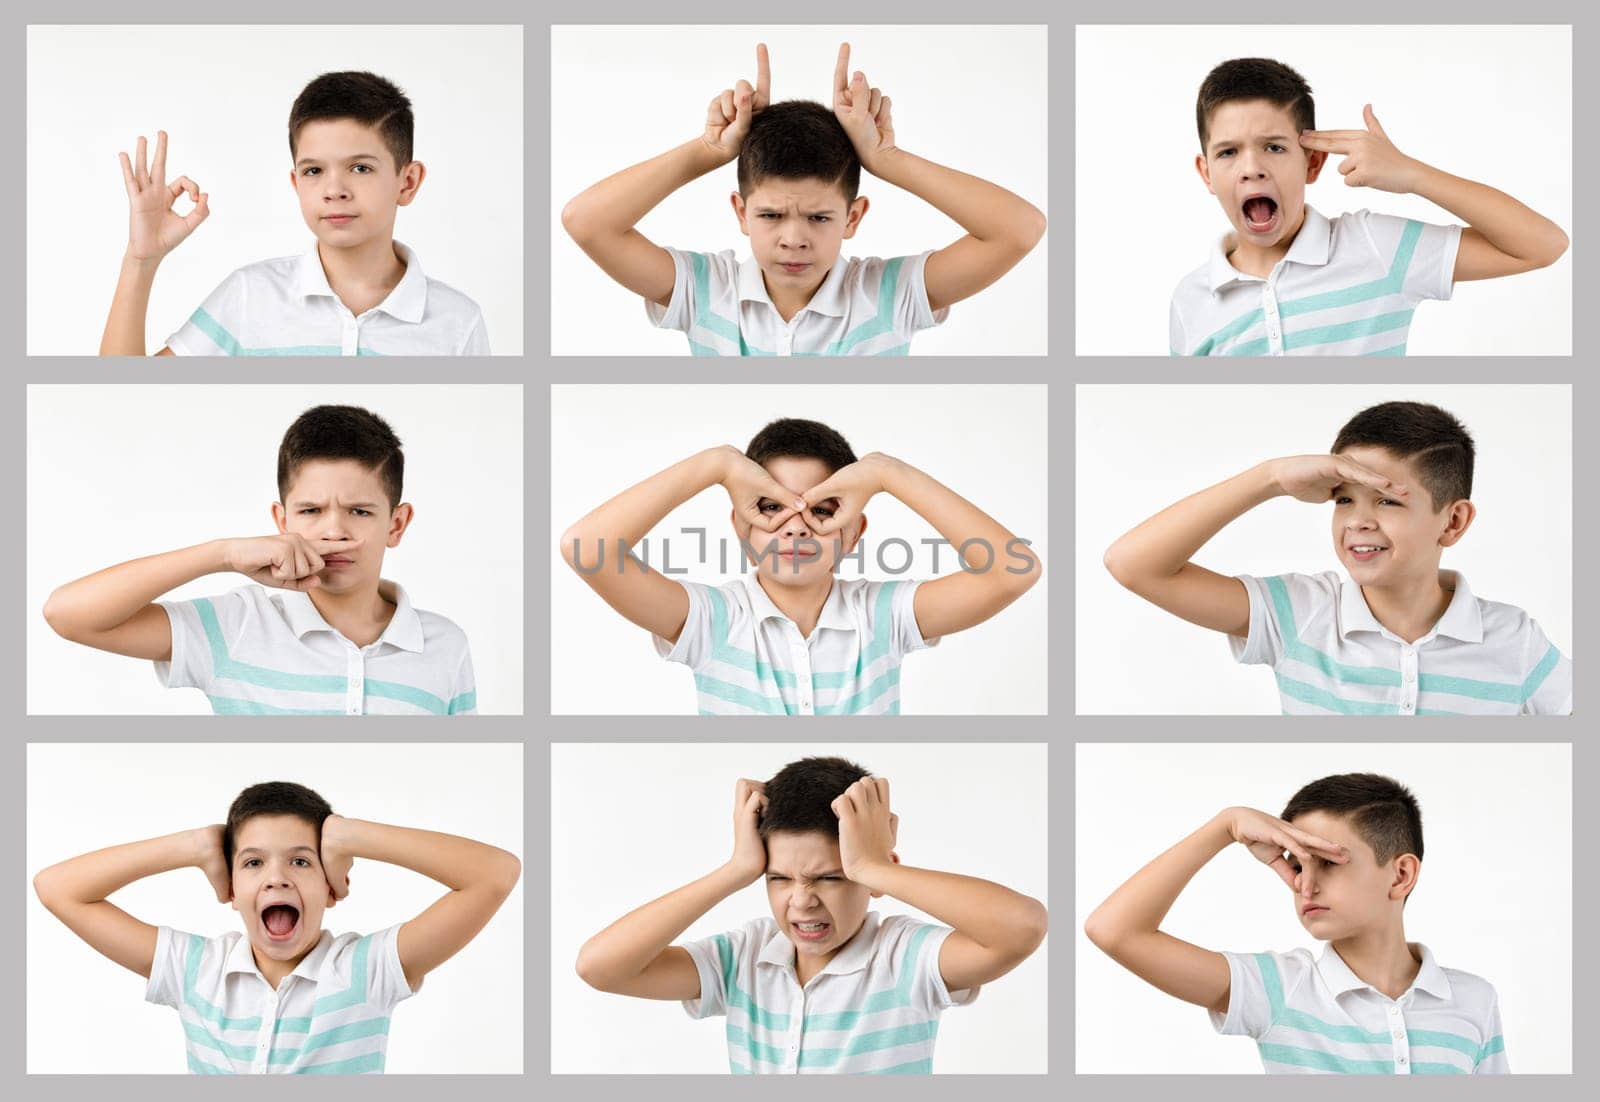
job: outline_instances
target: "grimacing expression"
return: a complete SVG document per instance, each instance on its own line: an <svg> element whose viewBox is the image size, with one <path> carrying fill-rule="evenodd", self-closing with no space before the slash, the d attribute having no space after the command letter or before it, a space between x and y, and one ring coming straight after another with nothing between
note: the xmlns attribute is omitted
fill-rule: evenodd
<svg viewBox="0 0 1600 1102"><path fill-rule="evenodd" d="M337 551L324 554L325 567L318 575L321 590L335 594L354 591L379 579L385 549L397 545L409 520L410 506L391 507L379 475L355 460L309 460L299 467L283 502L274 504L273 513L281 533L296 533L310 540L327 539L345 544Z"/></svg>
<svg viewBox="0 0 1600 1102"><path fill-rule="evenodd" d="M240 913L249 940L257 953L277 961L297 961L318 944L324 909L334 905L334 898L321 864L317 829L310 823L293 815L259 815L246 820L235 833L232 875L232 907Z"/></svg>
<svg viewBox="0 0 1600 1102"><path fill-rule="evenodd" d="M1407 488L1407 496L1392 495L1357 482L1336 486L1333 495L1332 537L1341 563L1354 581L1363 586L1392 586L1425 585L1437 576L1441 549L1459 538L1460 532L1450 532L1451 512L1447 507L1435 511L1430 493L1422 484L1410 463L1377 446L1351 447L1340 453Z"/></svg>
<svg viewBox="0 0 1600 1102"><path fill-rule="evenodd" d="M1221 103L1210 115L1206 151L1196 159L1197 168L1211 193L1215 195L1233 227L1239 244L1267 250L1293 237L1303 223L1305 186L1317 178L1326 159L1326 153L1306 151L1299 143L1299 133L1290 110L1263 100L1238 100Z"/></svg>
<svg viewBox="0 0 1600 1102"><path fill-rule="evenodd" d="M1328 862L1314 855L1303 865L1292 853L1288 858L1296 872L1295 907L1302 926L1317 940L1330 941L1346 938L1378 927L1388 921L1393 905L1404 898L1409 889L1397 886L1399 856L1380 866L1372 849L1345 817L1322 811L1304 813L1293 820L1293 826L1344 846L1350 860L1345 863Z"/></svg>
<svg viewBox="0 0 1600 1102"><path fill-rule="evenodd" d="M733 521L741 546L747 542L756 553L752 562L763 577L783 585L808 586L819 583L837 569L839 558L851 551L866 528L865 514L842 531L819 536L814 527L815 520L832 518L837 503L831 498L791 517L776 532L768 533L756 529L735 511ZM777 456L764 466L775 481L798 496L823 482L834 473L820 459ZM763 500L759 505L764 514L781 514L791 507L789 502ZM834 556L834 547L839 546L840 555Z"/></svg>
<svg viewBox="0 0 1600 1102"><path fill-rule="evenodd" d="M773 918L800 954L820 958L824 965L854 936L864 922L872 893L867 888L844 877L838 839L819 831L798 832L776 831L766 836L767 864L766 887Z"/></svg>
<svg viewBox="0 0 1600 1102"><path fill-rule="evenodd" d="M419 161L399 168L375 129L348 118L307 122L298 134L291 177L304 221L324 246L348 248L392 236L397 207L411 203L426 171Z"/></svg>
<svg viewBox="0 0 1600 1102"><path fill-rule="evenodd" d="M731 199L743 232L751 239L752 254L763 271L769 292L781 288L787 292L810 295L818 288L839 256L843 240L853 237L869 203L863 196L848 203L840 186L815 179L766 178L754 186L745 198L734 192Z"/></svg>

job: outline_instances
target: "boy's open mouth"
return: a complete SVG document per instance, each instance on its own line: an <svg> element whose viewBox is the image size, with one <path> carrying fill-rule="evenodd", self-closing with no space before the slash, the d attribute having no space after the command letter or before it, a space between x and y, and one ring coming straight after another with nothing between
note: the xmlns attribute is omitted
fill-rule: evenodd
<svg viewBox="0 0 1600 1102"><path fill-rule="evenodd" d="M300 915L298 909L289 904L273 904L264 909L261 916L263 926L272 941L282 942L291 940L297 930Z"/></svg>
<svg viewBox="0 0 1600 1102"><path fill-rule="evenodd" d="M1352 558L1359 562L1369 562L1388 549L1386 546L1374 544L1359 544L1349 546L1348 550Z"/></svg>
<svg viewBox="0 0 1600 1102"><path fill-rule="evenodd" d="M1242 205L1242 212L1246 228L1255 233L1267 233L1277 228L1279 217L1279 207L1276 201L1266 196L1253 196L1246 199Z"/></svg>
<svg viewBox="0 0 1600 1102"><path fill-rule="evenodd" d="M827 922L810 922L806 923L791 923L791 927L799 939L807 941L820 941L826 939L831 932L831 924Z"/></svg>

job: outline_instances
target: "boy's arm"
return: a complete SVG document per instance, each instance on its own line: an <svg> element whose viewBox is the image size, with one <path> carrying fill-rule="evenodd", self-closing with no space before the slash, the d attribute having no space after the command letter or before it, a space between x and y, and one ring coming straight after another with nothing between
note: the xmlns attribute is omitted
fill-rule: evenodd
<svg viewBox="0 0 1600 1102"><path fill-rule="evenodd" d="M166 179L166 132L159 131L153 162L146 163L146 139L138 138L134 163L125 152L119 154L129 201L129 238L100 348L100 355L146 355L145 321L151 289L160 261L187 238L209 215L208 198L189 177L181 176L169 184ZM187 192L195 205L187 215L179 216L172 208L178 197ZM173 355L165 347L157 355Z"/></svg>
<svg viewBox="0 0 1600 1102"><path fill-rule="evenodd" d="M756 527L769 532L793 514L793 497L760 467L730 445L704 450L633 486L590 512L562 534L560 550L564 560L613 608L631 622L675 644L687 618L690 605L684 587L619 550L632 547L673 510L706 489L721 484L727 488L740 514ZM787 506L782 511L762 511L762 501L775 501Z"/></svg>
<svg viewBox="0 0 1600 1102"><path fill-rule="evenodd" d="M839 819L841 860L847 878L876 892L881 892L925 912L954 929L941 946L938 966L947 990L958 991L978 987L1011 971L1037 949L1047 932L1048 915L1043 903L992 882L972 877L901 865L892 854L898 819L890 812L888 780L873 776L856 782L831 804Z"/></svg>
<svg viewBox="0 0 1600 1102"><path fill-rule="evenodd" d="M131 882L166 871L191 866L203 869L221 903L231 899L231 883L222 848L222 826L212 826L99 850L46 868L34 877L34 888L43 905L84 941L106 957L148 979L151 972L158 939L158 929L139 920L107 901L106 897Z"/></svg>
<svg viewBox="0 0 1600 1102"><path fill-rule="evenodd" d="M763 783L742 779L735 784L735 846L733 856L715 871L632 911L589 939L581 948L576 964L577 975L597 990L643 998L684 1001L702 997L697 966L687 950L672 944L690 925L723 899L759 879L766 869L766 855L758 824L766 802Z"/></svg>
<svg viewBox="0 0 1600 1102"><path fill-rule="evenodd" d="M576 243L609 275L627 289L662 307L669 304L675 282L675 266L669 253L633 228L641 218L679 188L736 158L754 115L769 103L770 78L766 46L757 45L757 86L743 80L711 99L704 134L665 153L605 178L567 203L562 212L562 225Z"/></svg>
<svg viewBox="0 0 1600 1102"><path fill-rule="evenodd" d="M354 549L350 541L307 540L293 533L252 539L225 539L129 561L63 585L53 592L42 611L51 628L64 638L105 651L153 661L170 661L172 648L171 626L166 611L153 602L160 596L202 576L223 571L238 571L265 585L303 590L319 585L315 573L323 568L322 552Z"/></svg>
<svg viewBox="0 0 1600 1102"><path fill-rule="evenodd" d="M344 898L349 892L348 872L355 857L406 867L450 887L450 891L400 928L397 941L398 955L408 984L414 990L428 973L464 948L484 927L513 889L522 872L519 859L509 852L466 838L442 833L332 816L323 822L321 847L324 870L336 898Z"/></svg>
<svg viewBox="0 0 1600 1102"><path fill-rule="evenodd" d="M1026 592L1042 574L1042 563L1037 553L976 506L912 465L881 453L871 453L839 471L804 495L808 506L837 498L839 503L831 518L815 522L818 535L830 536L859 516L869 498L881 490L896 497L929 523L958 551L968 546L971 572L964 570L922 583L915 592L914 609L919 631L929 639L968 629L989 619Z"/></svg>
<svg viewBox="0 0 1600 1102"><path fill-rule="evenodd" d="M1045 232L1046 218L1038 209L1015 194L986 180L934 163L895 146L890 98L869 86L862 72L849 76L849 43L843 43L839 49L834 77L834 109L868 172L925 200L967 231L967 235L929 256L923 272L929 307L934 312L974 295L999 279L1033 249Z"/></svg>
<svg viewBox="0 0 1600 1102"><path fill-rule="evenodd" d="M1308 131L1301 136L1301 144L1308 149L1344 155L1339 170L1348 186L1366 186L1397 193L1413 193L1424 197L1467 223L1462 233L1452 279L1457 282L1501 277L1545 267L1562 257L1570 242L1565 232L1552 221L1506 194L1483 184L1452 175L1401 153L1393 144L1367 104L1363 111L1367 130Z"/></svg>
<svg viewBox="0 0 1600 1102"><path fill-rule="evenodd" d="M1158 928L1171 907L1196 872L1235 841L1245 844L1256 858L1271 867L1292 889L1296 889L1296 870L1283 853L1288 850L1301 863L1314 855L1341 864L1349 858L1339 845L1297 829L1269 815L1247 808L1229 808L1141 869L1092 912L1084 925L1087 938L1120 964L1168 994L1218 1013L1227 1012L1231 982L1227 957L1168 935Z"/></svg>
<svg viewBox="0 0 1600 1102"><path fill-rule="evenodd" d="M1242 582L1199 566L1188 560L1215 534L1254 507L1283 494L1308 502L1325 502L1345 481L1360 482L1405 497L1409 490L1342 456L1302 456L1270 460L1180 501L1138 525L1111 545L1104 555L1105 566L1119 583L1147 600L1191 623L1235 636L1247 635L1250 621L1249 597Z"/></svg>

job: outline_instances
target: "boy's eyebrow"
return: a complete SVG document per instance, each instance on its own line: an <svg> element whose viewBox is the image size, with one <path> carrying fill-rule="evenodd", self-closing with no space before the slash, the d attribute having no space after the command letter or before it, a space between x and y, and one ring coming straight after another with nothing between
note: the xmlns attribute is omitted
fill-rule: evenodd
<svg viewBox="0 0 1600 1102"><path fill-rule="evenodd" d="M238 851L235 857L242 857L247 854L264 855L266 851L256 847L248 847ZM302 851L315 854L317 851L312 847L305 845L298 845L291 848L288 852L293 853L297 853Z"/></svg>
<svg viewBox="0 0 1600 1102"><path fill-rule="evenodd" d="M351 154L342 159L351 161L360 160L380 160L380 155L373 153L360 153L356 154ZM309 157L303 157L296 161L296 167L308 164L318 164L322 163L320 159Z"/></svg>
<svg viewBox="0 0 1600 1102"><path fill-rule="evenodd" d="M1220 148L1240 144L1237 139L1227 138L1229 139L1220 139L1212 143L1210 147L1211 152L1215 152ZM1282 134L1263 135L1259 140L1264 141L1270 141L1287 142L1291 140L1291 136Z"/></svg>
<svg viewBox="0 0 1600 1102"><path fill-rule="evenodd" d="M769 206L762 205L755 208L757 213L783 213L786 208ZM838 208L830 207L825 208L819 208L804 212L810 215L821 214L838 214Z"/></svg>
<svg viewBox="0 0 1600 1102"><path fill-rule="evenodd" d="M297 508L309 506L321 506L323 503L317 500L301 499L291 503L293 508ZM376 508L376 502L361 501L346 503L346 507L353 508Z"/></svg>
<svg viewBox="0 0 1600 1102"><path fill-rule="evenodd" d="M843 869L829 869L824 871L808 874L801 874L802 878L807 879L816 879L828 876L844 876ZM768 870L767 874L769 877L777 875L790 876L791 874L784 870Z"/></svg>

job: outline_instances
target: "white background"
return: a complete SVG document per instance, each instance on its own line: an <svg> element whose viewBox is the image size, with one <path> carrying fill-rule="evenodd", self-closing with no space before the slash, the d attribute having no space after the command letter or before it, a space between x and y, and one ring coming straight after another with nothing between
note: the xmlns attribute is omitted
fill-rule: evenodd
<svg viewBox="0 0 1600 1102"><path fill-rule="evenodd" d="M344 816L471 837L523 857L521 744L33 744L28 747L26 874L96 849L222 822L239 791L263 780L291 780L314 789ZM145 980L94 952L47 911L27 887L27 1073L183 1073L183 1033L172 1009L144 1002ZM427 977L421 990L395 1011L386 1064L387 1073L521 1073L523 1069L523 888L520 884L473 942ZM350 895L325 913L324 930L372 933L412 919L444 894L445 887L407 869L358 858L352 872ZM218 903L199 869L182 869L135 882L115 894L112 901L143 921L209 937L244 928L232 906Z"/></svg>
<svg viewBox="0 0 1600 1102"><path fill-rule="evenodd" d="M553 1073L726 1073L726 1042L720 1022L690 1020L679 1005L596 992L578 978L573 967L581 944L621 915L717 868L732 852L733 785L741 776L765 781L789 762L808 756L842 755L890 781L892 806L900 818L898 853L905 864L989 879L1047 903L1047 756L1043 744L611 744L552 744L551 815L552 846L551 1043ZM933 1067L939 1073L1043 1074L1047 1069L1047 942L1017 969L984 988L973 1005L948 1009L941 1017ZM712 936L771 913L764 886L758 882L711 909L674 943ZM907 914L927 922L933 918L887 896L870 904L880 915Z"/></svg>
<svg viewBox="0 0 1600 1102"><path fill-rule="evenodd" d="M394 81L411 99L415 125L414 155L429 171L415 202L397 212L395 237L415 249L425 272L474 298L482 308L495 355L523 353L523 103L521 27L355 26L32 26L28 28L28 354L93 354L97 349L127 240L128 202L117 154L133 156L137 137L169 133L168 179L186 174L210 195L211 217L160 266L147 315L146 343L154 353L229 272L260 260L307 252L316 241L302 219L290 176L287 118L303 86L325 71L369 70ZM189 199L180 197L175 210L188 212Z"/></svg>
<svg viewBox="0 0 1600 1102"><path fill-rule="evenodd" d="M1081 26L1077 27L1076 348L1079 355L1168 355L1168 306L1176 283L1204 262L1208 251L1229 227L1226 216L1193 167L1199 146L1194 107L1200 85L1211 68L1230 57L1269 57L1295 68L1312 87L1318 129L1363 129L1362 106L1368 103L1399 151L1451 173L1501 189L1552 220L1573 236L1571 27L1562 26ZM1451 301L1426 303L1418 310L1407 345L1410 355L1572 354L1572 252L1550 268L1509 278L1457 284ZM1443 225L1461 220L1418 196L1347 187L1336 169L1343 157L1331 155L1318 182L1306 187L1306 202L1328 217L1365 208ZM1114 92L1115 110L1106 109L1107 96Z"/></svg>
<svg viewBox="0 0 1600 1102"><path fill-rule="evenodd" d="M640 299L614 282L575 245L560 225L560 210L571 198L605 177L665 152L703 133L708 102L742 78L755 83L755 44L769 45L772 100L809 99L831 106L833 71L840 42L851 43L851 71L859 69L892 100L897 145L931 161L996 182L1050 215L1047 200L1047 32L1044 26L717 26L551 27L551 346L553 354L689 355L683 332L653 328ZM994 286L954 306L945 324L916 334L913 354L1043 355L1047 350L1047 237ZM737 188L736 164L730 163L680 188L640 221L639 230L655 244L693 251L751 253L728 198ZM859 191L871 204L856 236L843 242L841 256L898 256L943 248L963 236L962 228L928 203L863 171Z"/></svg>
<svg viewBox="0 0 1600 1102"><path fill-rule="evenodd" d="M1261 1073L1260 1059L1250 1039L1216 1035L1204 1009L1167 996L1118 965L1082 936L1082 924L1092 910L1138 869L1229 806L1250 806L1275 816L1301 786L1319 777L1344 772L1381 772L1412 788L1422 811L1426 852L1418 885L1405 908L1406 938L1427 945L1441 965L1483 976L1498 989L1509 1063L1515 1073L1570 1074L1572 1070L1572 891L1571 747L1566 744L1308 744L1078 745L1076 776L1076 1071L1080 1073ZM1291 895L1274 874L1234 845L1204 868L1175 903L1162 929L1214 951L1323 950L1299 924Z"/></svg>
<svg viewBox="0 0 1600 1102"><path fill-rule="evenodd" d="M696 695L688 667L658 658L647 632L614 613L563 560L556 545L565 529L615 494L706 448L729 443L742 451L761 428L781 416L820 420L843 434L858 457L879 450L920 468L1032 544L1045 566L1044 577L1020 599L986 622L906 657L902 678L902 714L1043 714L1047 709L1046 609L1049 576L1046 389L1041 386L724 386L557 386L552 388L551 587L551 697L553 714L696 714ZM715 485L668 515L649 535L652 568L662 569L661 540L670 536L674 577L714 585L737 578L740 552L727 492ZM938 531L886 492L867 502L864 570L847 561L835 577L924 578L933 576L933 550L919 541L938 538ZM909 570L894 576L877 567L880 547L889 568L905 563L905 548L883 541L902 538L917 554ZM938 574L958 570L952 548L938 550ZM699 538L681 531L705 528L706 563L698 563ZM726 540L728 573L719 573L719 546Z"/></svg>
<svg viewBox="0 0 1600 1102"><path fill-rule="evenodd" d="M1344 423L1359 410L1386 400L1434 402L1461 419L1477 443L1472 496L1479 513L1462 541L1442 554L1441 568L1461 571L1476 596L1525 608L1562 652L1572 658L1572 419L1570 386L1384 385L1351 386L1276 385L1086 386L1077 387L1076 618L1077 711L1081 714L1279 714L1277 689L1266 667L1234 663L1225 636L1179 619L1122 588L1103 567L1103 553L1122 534L1169 505L1272 457L1326 452ZM1330 505L1317 506L1281 496L1259 506L1222 530L1193 557L1199 564L1226 575L1343 572L1332 543Z"/></svg>
<svg viewBox="0 0 1600 1102"><path fill-rule="evenodd" d="M301 412L318 404L356 404L388 420L406 454L403 494L416 513L399 546L386 550L383 575L404 585L415 606L454 620L468 635L482 714L522 713L522 387L413 385L269 386L215 385L29 386L27 635L29 714L210 714L203 693L161 688L151 664L73 644L53 634L41 612L54 587L114 564L219 538L275 534L270 505L277 499L276 458L283 434ZM243 575L224 573L200 578L163 596L179 600L223 593L251 583Z"/></svg>

